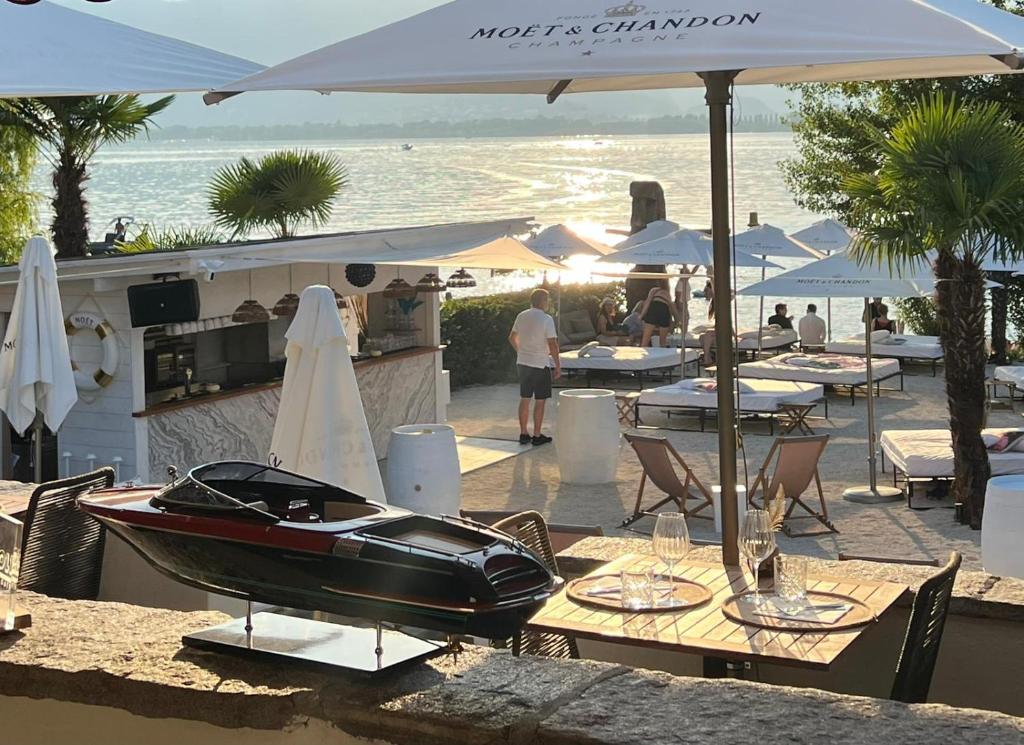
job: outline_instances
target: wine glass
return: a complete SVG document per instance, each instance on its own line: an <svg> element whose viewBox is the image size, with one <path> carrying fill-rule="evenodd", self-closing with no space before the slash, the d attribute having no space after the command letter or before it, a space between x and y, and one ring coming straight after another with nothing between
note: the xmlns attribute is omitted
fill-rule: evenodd
<svg viewBox="0 0 1024 745"><path fill-rule="evenodd" d="M753 509L747 511L739 536L739 549L752 565L754 596L746 596L754 605L761 606L764 601L759 589L758 574L761 563L773 554L776 549L774 530L768 511Z"/></svg>
<svg viewBox="0 0 1024 745"><path fill-rule="evenodd" d="M665 563L668 568L669 578L669 589L667 597L663 600L659 600L657 604L664 607L675 607L683 605L682 601L677 600L674 596L674 567L676 563L688 555L690 548L690 539L684 513L663 513L658 515L652 539L654 552L659 559Z"/></svg>

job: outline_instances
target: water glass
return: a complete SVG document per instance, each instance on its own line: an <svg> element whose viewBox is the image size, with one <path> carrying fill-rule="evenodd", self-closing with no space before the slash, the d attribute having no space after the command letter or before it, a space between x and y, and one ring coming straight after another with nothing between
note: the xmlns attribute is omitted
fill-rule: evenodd
<svg viewBox="0 0 1024 745"><path fill-rule="evenodd" d="M621 572L621 601L623 606L631 610L638 610L652 607L653 602L654 584L652 572L648 570L627 569Z"/></svg>
<svg viewBox="0 0 1024 745"><path fill-rule="evenodd" d="M795 604L805 602L807 597L806 593L807 575L807 563L805 557L779 555L775 559L775 594L786 603Z"/></svg>

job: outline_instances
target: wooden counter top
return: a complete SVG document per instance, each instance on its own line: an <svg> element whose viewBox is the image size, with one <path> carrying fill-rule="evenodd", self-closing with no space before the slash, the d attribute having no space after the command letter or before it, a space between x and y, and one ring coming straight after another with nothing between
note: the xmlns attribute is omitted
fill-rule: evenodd
<svg viewBox="0 0 1024 745"><path fill-rule="evenodd" d="M189 398L157 404L139 412L134 412L132 416L136 418L143 418L237 397L279 388L283 383L282 379L214 393L198 394ZM416 347L375 357L353 360L355 371L411 358L439 352L442 347Z"/></svg>

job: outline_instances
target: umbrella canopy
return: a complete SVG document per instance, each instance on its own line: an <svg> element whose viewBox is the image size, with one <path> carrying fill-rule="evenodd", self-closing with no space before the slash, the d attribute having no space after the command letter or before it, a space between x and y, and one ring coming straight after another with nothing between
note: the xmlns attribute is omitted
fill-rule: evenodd
<svg viewBox="0 0 1024 745"><path fill-rule="evenodd" d="M262 65L168 37L147 32L88 13L80 12L45 0L27 7L0 1L0 97L35 97L203 91L264 69Z"/></svg>
<svg viewBox="0 0 1024 745"><path fill-rule="evenodd" d="M854 233L850 228L831 218L827 218L817 222L791 235L790 237L824 254L829 254L844 251L850 246L854 238Z"/></svg>
<svg viewBox="0 0 1024 745"><path fill-rule="evenodd" d="M407 19L314 51L223 87L222 93L287 89L442 93L469 92L554 94L593 91L694 87L705 85L701 72L737 70L736 84L753 84L908 78L995 73L1019 67L1018 42L1024 39L1024 21L1008 13L979 9L975 0L941 0L941 7L919 0L794 0L755 7L725 7L720 0L694 0L683 5L673 0L616 1L572 0L552 4L549 0L455 0Z"/></svg>
<svg viewBox="0 0 1024 745"><path fill-rule="evenodd" d="M547 258L556 259L575 255L600 256L610 253L613 249L598 242L584 237L562 224L550 226L542 231L535 237L525 241L525 245L533 251Z"/></svg>
<svg viewBox="0 0 1024 745"><path fill-rule="evenodd" d="M666 236L605 255L595 263L637 264L648 265L686 264L706 266L715 264L712 240L699 231L687 230L678 230ZM736 266L751 267L779 268L778 265L749 254L737 252L735 259Z"/></svg>
<svg viewBox="0 0 1024 745"><path fill-rule="evenodd" d="M767 279L739 290L740 295L766 295L788 297L840 297L853 298L876 297L911 297L931 295L934 291L936 281L930 264L924 259L910 266L891 271L887 266L875 265L861 266L844 251Z"/></svg>
<svg viewBox="0 0 1024 745"><path fill-rule="evenodd" d="M619 251L644 243L664 237L681 229L682 226L672 221L664 220L650 222L646 227L615 245L615 250Z"/></svg>
<svg viewBox="0 0 1024 745"><path fill-rule="evenodd" d="M385 502L385 494L350 355L348 342L333 290L324 286L310 286L303 291L295 318L287 331L286 366L282 392L269 458L271 464L340 486L367 499Z"/></svg>
<svg viewBox="0 0 1024 745"><path fill-rule="evenodd" d="M0 358L0 406L17 432L23 434L32 424L38 411L51 431L57 430L77 400L77 391L69 351L52 247L43 237L35 237L28 241L19 263L20 276Z"/></svg>
<svg viewBox="0 0 1024 745"><path fill-rule="evenodd" d="M734 239L734 245L736 249L756 256L766 256L809 259L818 259L823 258L823 254L798 240L786 235L783 230L768 224L763 224L736 235Z"/></svg>

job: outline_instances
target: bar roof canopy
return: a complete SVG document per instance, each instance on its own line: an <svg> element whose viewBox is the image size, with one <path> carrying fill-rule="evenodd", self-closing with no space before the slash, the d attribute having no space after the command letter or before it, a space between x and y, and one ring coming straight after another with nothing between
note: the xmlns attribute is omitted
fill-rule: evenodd
<svg viewBox="0 0 1024 745"><path fill-rule="evenodd" d="M262 65L179 40L145 31L44 0L28 7L0 1L0 98L162 93L204 91L264 69Z"/></svg>

